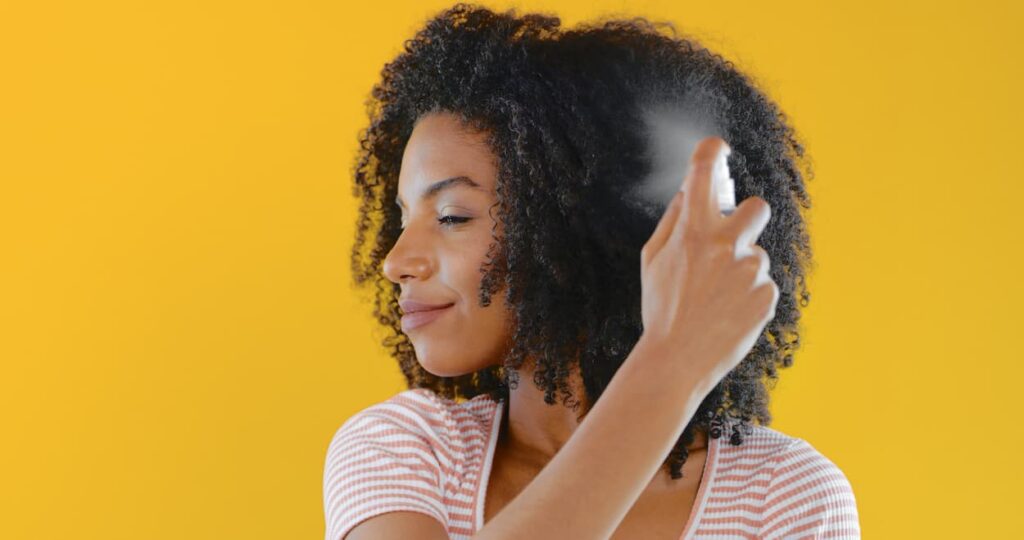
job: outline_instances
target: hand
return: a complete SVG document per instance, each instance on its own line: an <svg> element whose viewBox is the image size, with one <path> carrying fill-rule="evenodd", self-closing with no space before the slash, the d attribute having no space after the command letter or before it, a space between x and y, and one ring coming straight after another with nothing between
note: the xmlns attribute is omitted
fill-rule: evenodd
<svg viewBox="0 0 1024 540"><path fill-rule="evenodd" d="M712 181L712 171L716 158L725 159L729 148L720 137L708 137L698 143L690 159L690 167L681 189L671 201L652 235L641 251L642 313L643 339L673 353L672 361L682 363L687 377L696 377L707 384L708 391L740 363L749 352L769 320L774 317L779 291L769 276L770 261L766 251L755 244L770 218L770 207L763 198L752 196L742 201L731 215L723 216L717 207Z"/></svg>

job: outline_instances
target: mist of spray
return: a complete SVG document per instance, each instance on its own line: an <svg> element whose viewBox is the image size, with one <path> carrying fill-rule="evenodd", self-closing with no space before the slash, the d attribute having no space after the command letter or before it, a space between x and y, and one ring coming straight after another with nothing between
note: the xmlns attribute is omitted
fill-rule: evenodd
<svg viewBox="0 0 1024 540"><path fill-rule="evenodd" d="M673 103L646 106L643 112L647 133L647 141L652 167L650 174L626 194L628 201L657 220L664 212L674 195L681 189L683 181L689 171L690 158L698 142L708 136L724 137L711 115L699 107ZM731 214L736 208L734 181L730 177L726 159L729 151L724 151L718 157L712 171L712 180L720 211L726 215Z"/></svg>

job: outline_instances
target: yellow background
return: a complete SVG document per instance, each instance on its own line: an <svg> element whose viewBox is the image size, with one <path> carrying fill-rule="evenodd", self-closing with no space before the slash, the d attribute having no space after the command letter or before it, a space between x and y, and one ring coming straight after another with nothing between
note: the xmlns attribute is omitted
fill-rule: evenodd
<svg viewBox="0 0 1024 540"><path fill-rule="evenodd" d="M269 539L322 537L321 474L327 443L346 417L403 389L401 376L377 344L369 311L350 290L348 259L355 217L349 177L357 130L365 125L363 102L383 65L442 2L179 2L6 2L0 10L0 461L0 537L7 539ZM559 14L567 25L602 14L642 15L673 21L749 71L787 111L814 159L812 234L817 256L803 348L773 394L774 429L806 439L844 470L856 491L865 538L960 538L1019 534L1021 427L1021 212L1021 9L1016 2L726 2L586 0L515 5Z"/></svg>

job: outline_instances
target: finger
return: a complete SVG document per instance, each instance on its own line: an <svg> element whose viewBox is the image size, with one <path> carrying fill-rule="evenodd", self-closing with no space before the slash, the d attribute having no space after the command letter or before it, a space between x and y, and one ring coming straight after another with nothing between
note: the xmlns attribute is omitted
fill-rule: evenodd
<svg viewBox="0 0 1024 540"><path fill-rule="evenodd" d="M774 282L770 280L758 286L754 289L753 294L762 305L768 305L765 311L762 315L762 319L768 321L774 319L777 310L777 306L780 295L778 287Z"/></svg>
<svg viewBox="0 0 1024 540"><path fill-rule="evenodd" d="M652 256L660 251L666 242L678 219L684 204L684 192L678 191L671 200L664 213L651 236L644 246L644 253L648 256Z"/></svg>
<svg viewBox="0 0 1024 540"><path fill-rule="evenodd" d="M727 235L736 239L734 245L737 252L742 251L745 246L754 245L770 219L771 214L770 207L764 199L756 196L751 196L741 202L736 211L726 218L724 226Z"/></svg>
<svg viewBox="0 0 1024 540"><path fill-rule="evenodd" d="M689 171L683 182L682 191L687 192L686 203L683 208L682 219L691 227L704 230L709 228L714 218L721 218L717 206L717 199L713 184L713 171L715 163L721 153L729 152L728 145L719 137L714 136L705 138L698 142L690 159Z"/></svg>
<svg viewBox="0 0 1024 540"><path fill-rule="evenodd" d="M772 281L770 276L771 266L771 260L766 250L759 246L755 245L751 245L748 249L752 256L758 260L758 271L755 280L755 287Z"/></svg>

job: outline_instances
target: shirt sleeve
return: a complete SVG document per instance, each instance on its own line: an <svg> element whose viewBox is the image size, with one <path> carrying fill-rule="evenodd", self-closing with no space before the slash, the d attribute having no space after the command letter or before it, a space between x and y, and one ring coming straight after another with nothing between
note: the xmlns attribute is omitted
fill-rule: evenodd
<svg viewBox="0 0 1024 540"><path fill-rule="evenodd" d="M331 441L325 461L323 484L323 496L325 519L325 540L340 540L357 525L368 518L393 511L413 511L433 517L447 529L447 512L444 504L443 469L429 443L429 438L422 430L422 419L411 417L408 410L392 404L379 404L357 414L339 428Z"/></svg>
<svg viewBox="0 0 1024 540"><path fill-rule="evenodd" d="M796 439L778 457L770 480L764 508L761 536L765 538L785 538L816 539L827 538L860 539L859 516L852 487L845 475L835 464L804 440Z"/></svg>

